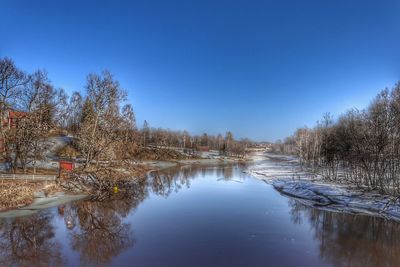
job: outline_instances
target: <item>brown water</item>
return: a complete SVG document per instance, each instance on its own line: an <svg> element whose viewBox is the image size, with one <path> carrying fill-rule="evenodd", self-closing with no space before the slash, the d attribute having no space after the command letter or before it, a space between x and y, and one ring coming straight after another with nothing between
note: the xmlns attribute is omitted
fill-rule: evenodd
<svg viewBox="0 0 400 267"><path fill-rule="evenodd" d="M328 212L305 206L276 192L270 185L244 174L241 166L227 167L190 167L157 173L148 181L138 184L134 192L118 192L112 201L102 202L81 201L42 211L34 215L10 219L0 219L0 266L175 266L373 266L400 266L400 224L377 218Z"/></svg>

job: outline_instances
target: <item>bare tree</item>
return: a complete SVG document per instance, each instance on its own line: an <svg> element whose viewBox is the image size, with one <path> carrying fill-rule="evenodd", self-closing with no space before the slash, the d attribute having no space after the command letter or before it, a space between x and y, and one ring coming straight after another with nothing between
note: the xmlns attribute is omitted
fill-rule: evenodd
<svg viewBox="0 0 400 267"><path fill-rule="evenodd" d="M6 144L7 140L10 137L9 128L5 127L4 122L7 118L7 112L14 109L18 106L18 101L20 98L23 91L24 86L28 83L29 77L23 72L17 68L12 60L8 58L0 59L0 122L0 138L2 143L2 147L5 151L4 155L7 162L11 162L11 152Z"/></svg>
<svg viewBox="0 0 400 267"><path fill-rule="evenodd" d="M113 156L112 145L119 140L119 135L118 131L122 122L119 112L119 103L125 99L126 95L125 91L121 89L118 81L114 79L110 72L104 70L101 75L95 74L89 74L87 78L87 83L86 87L87 93L87 101L90 101L94 112L90 117L86 118L84 124L82 126L78 135L78 144L85 158L85 169L95 158L98 166L99 159L110 160Z"/></svg>
<svg viewBox="0 0 400 267"><path fill-rule="evenodd" d="M68 96L63 89L59 89L57 92L56 96L55 115L55 119L57 126L61 128L62 129L66 129L68 124L69 114L70 112L68 104Z"/></svg>
<svg viewBox="0 0 400 267"><path fill-rule="evenodd" d="M150 137L150 130L148 122L145 120L143 125L142 132L143 142L143 146L146 146L147 142Z"/></svg>
<svg viewBox="0 0 400 267"><path fill-rule="evenodd" d="M342 173L341 179L367 188L371 190L378 190L385 193L400 193L400 114L400 85L396 84L392 90L382 90L365 110L353 109L340 116L336 122L329 116L324 116L322 123L311 129L306 128L298 129L293 136L285 140L284 144L280 144L283 151L297 154L303 166L310 167L319 172L328 180L337 180L339 169ZM285 149L291 147L296 149Z"/></svg>
<svg viewBox="0 0 400 267"><path fill-rule="evenodd" d="M68 128L72 133L76 134L79 128L81 119L81 113L83 109L83 99L80 93L78 92L74 92L71 96L69 101L68 108L68 120L67 125L68 123Z"/></svg>

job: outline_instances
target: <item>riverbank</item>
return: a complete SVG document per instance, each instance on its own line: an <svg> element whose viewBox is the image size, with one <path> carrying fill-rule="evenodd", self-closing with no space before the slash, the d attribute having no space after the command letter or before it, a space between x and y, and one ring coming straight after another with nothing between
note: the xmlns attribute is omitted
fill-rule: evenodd
<svg viewBox="0 0 400 267"><path fill-rule="evenodd" d="M272 185L275 189L284 195L295 198L303 204L317 208L337 212L343 212L353 214L368 215L380 217L393 220L400 221L400 198L381 194L375 191L366 191L354 185L348 184L342 184L324 181L321 176L310 173L302 170L296 158L294 157L269 154L263 154L264 160L248 168L247 172L257 178L261 179L267 183Z"/></svg>
<svg viewBox="0 0 400 267"><path fill-rule="evenodd" d="M44 192L38 191L33 194L34 196L30 204L22 207L10 209L5 211L0 212L0 218L10 218L15 217L26 216L31 215L43 209L54 207L67 203L74 201L83 199L88 196L84 194L68 194L64 192L59 191L47 196L42 193Z"/></svg>
<svg viewBox="0 0 400 267"><path fill-rule="evenodd" d="M15 208L18 208L29 205L34 201L35 197L35 193L40 193L46 196L54 193L58 191L61 191L54 182L38 182L18 180L14 181L6 180L2 180L0 183L0 211L4 211Z"/></svg>
<svg viewBox="0 0 400 267"><path fill-rule="evenodd" d="M72 194L61 191L63 190L54 182L38 182L16 181L2 181L0 184L0 218L25 216L35 213L39 210L56 206L72 201L84 198L87 195L77 194Z"/></svg>
<svg viewBox="0 0 400 267"><path fill-rule="evenodd" d="M217 157L215 158L205 158L187 159L168 161L152 160L154 161L144 161L138 164L148 167L151 171L157 171L173 167L180 166L190 165L213 166L223 165L248 162L252 160L251 158L239 159L227 157Z"/></svg>
<svg viewBox="0 0 400 267"><path fill-rule="evenodd" d="M369 215L400 221L400 199L394 197L373 192L368 192L353 185L326 182L319 176L302 170L296 158L293 157L261 153L254 153L245 159L240 159L221 157L189 159L166 161L159 160L136 162L135 174L131 176L133 181L146 176L150 172L163 170L179 166L191 165L204 166L219 166L245 162L250 163L246 171L253 176L262 180L271 185L282 194L296 199L306 205L330 211ZM2 183L2 193L0 200L3 204L0 217L7 217L27 215L36 212L41 209L56 206L68 202L84 198L86 194L77 193L73 194L69 192L63 191L58 186L52 185L13 182L13 183ZM125 170L126 174L130 173Z"/></svg>
<svg viewBox="0 0 400 267"><path fill-rule="evenodd" d="M59 184L53 183L18 181L3 181L0 185L0 217L11 217L29 215L41 209L56 206L68 202L84 198L89 196L83 192L72 192L64 189ZM149 160L114 165L111 170L120 176L131 177L132 181L143 179L152 171L158 171L179 166L191 165L210 166L218 166L244 162L248 162L251 158L240 159L220 156L214 153L203 153L200 158L186 159L160 160Z"/></svg>

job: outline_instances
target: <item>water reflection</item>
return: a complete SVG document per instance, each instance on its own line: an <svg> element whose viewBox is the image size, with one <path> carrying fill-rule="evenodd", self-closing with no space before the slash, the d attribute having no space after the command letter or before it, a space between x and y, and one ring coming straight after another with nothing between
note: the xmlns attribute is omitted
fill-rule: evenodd
<svg viewBox="0 0 400 267"><path fill-rule="evenodd" d="M0 266L60 266L64 265L99 266L113 264L115 259L123 255L133 262L146 263L141 254L133 256L139 245L147 242L135 238L135 230L142 234L147 224L151 224L151 236L145 235L152 245L147 247L151 252L141 247L138 251L158 255L169 248L154 245L160 242L166 244L165 238L172 249L174 241L179 251L169 250L171 261L170 266L174 266L174 259L188 257L188 263L193 255L209 252L209 245L202 247L191 238L197 235L188 229L207 229L211 234L206 238L207 242L223 244L227 251L237 251L234 256L262 266L268 259L275 263L284 262L281 257L276 260L273 255L285 255L290 258L314 257L307 254L294 255L293 252L282 252L293 248L285 243L274 243L287 237L288 229L281 226L287 223L293 230L293 225L304 226L295 231L308 231L309 226L313 233L308 242L316 246L316 257L308 262L338 266L400 266L400 224L371 217L335 213L319 210L305 206L298 202L281 196L273 190L265 190L262 183L246 182L248 177L239 166L212 167L192 166L185 166L152 173L148 178L127 191L121 190L106 201L100 202L86 200L60 206L55 209L45 210L32 216L0 220ZM163 226L168 225L174 228L166 228L154 222L154 212L140 228L133 219L136 208L151 195L161 196L165 198L197 183L194 179L204 180L203 185L215 183L212 188L205 187L195 199L183 198L187 201L196 201L197 210L190 211L195 220L178 218L189 213L178 210L172 220L162 222ZM222 195L219 204L214 200L207 202L210 197L205 194L210 190ZM275 214L280 218L286 218L289 212L290 218L286 222L277 220L276 224L270 224L275 220L262 214ZM180 256L180 251L189 245L195 248L196 244L205 251L190 250ZM144 207L157 209L160 198L153 198L152 205ZM277 200L283 204L277 212L275 204L265 203L266 199L273 202ZM180 233L166 234L164 229L179 229ZM258 235L241 235L248 232L249 222L252 226L251 232L259 233ZM219 216L219 207L226 211L226 216ZM211 255L208 263L203 261L203 265L214 264ZM67 234L57 234L56 228ZM198 200L205 205L212 205L203 207L198 204ZM187 224L200 223L192 228ZM231 189L223 192L219 190L227 187ZM225 187L224 181L230 182L229 186ZM193 208L189 205L182 208ZM237 261L239 266L244 262ZM214 214L207 212L212 209ZM181 243L187 245L179 247Z"/></svg>
<svg viewBox="0 0 400 267"><path fill-rule="evenodd" d="M54 228L51 223L54 216L48 210L28 217L22 217L11 220L0 220L0 266L61 266L65 261L61 253L59 242L53 239L54 235Z"/></svg>
<svg viewBox="0 0 400 267"><path fill-rule="evenodd" d="M176 168L163 172L153 172L149 180L149 185L153 193L166 197L167 197L173 192L177 192L184 186L190 189L190 170L186 170L181 172Z"/></svg>
<svg viewBox="0 0 400 267"><path fill-rule="evenodd" d="M147 194L146 189L146 183L142 182L137 184L132 190L126 191L121 190L118 194L115 194L112 198L102 202L86 201L69 204L58 209L59 215L64 217L65 227L70 230L69 234L70 244L71 248L80 253L80 261L83 266L100 266L110 262L112 258L134 245L134 239L133 230L131 224L123 221L130 211L138 206L145 198Z"/></svg>
<svg viewBox="0 0 400 267"><path fill-rule="evenodd" d="M70 233L70 242L72 249L79 252L81 263L85 266L95 265L96 266L109 262L114 257L134 244L133 232L130 224L122 222L120 215L114 204L122 201L112 201L113 205L104 205L104 203L85 202L74 205L71 211L75 213L73 217L77 218L78 224Z"/></svg>
<svg viewBox="0 0 400 267"><path fill-rule="evenodd" d="M191 165L180 167L170 168L166 170L153 172L152 173L149 178L149 186L153 193L166 197L167 197L173 192L177 193L181 188L190 188L191 180L201 177L213 176L222 177L222 179L228 181L234 178L243 179L247 176L242 172L243 165L239 165L233 164L234 165L215 167L206 167L199 165Z"/></svg>
<svg viewBox="0 0 400 267"><path fill-rule="evenodd" d="M303 220L307 220L314 232L314 238L319 242L319 248L320 258L336 266L400 266L400 224L380 218L360 215L358 216L340 213L328 212L305 206L294 200L290 199L289 204L291 208L292 221L296 224L300 224Z"/></svg>

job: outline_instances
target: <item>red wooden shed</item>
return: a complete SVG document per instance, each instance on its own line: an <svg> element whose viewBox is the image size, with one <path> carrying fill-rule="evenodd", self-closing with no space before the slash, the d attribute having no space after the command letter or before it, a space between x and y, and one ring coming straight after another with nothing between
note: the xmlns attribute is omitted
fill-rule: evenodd
<svg viewBox="0 0 400 267"><path fill-rule="evenodd" d="M70 161L62 160L60 160L59 163L59 167L60 171L72 171L74 168L74 163Z"/></svg>

